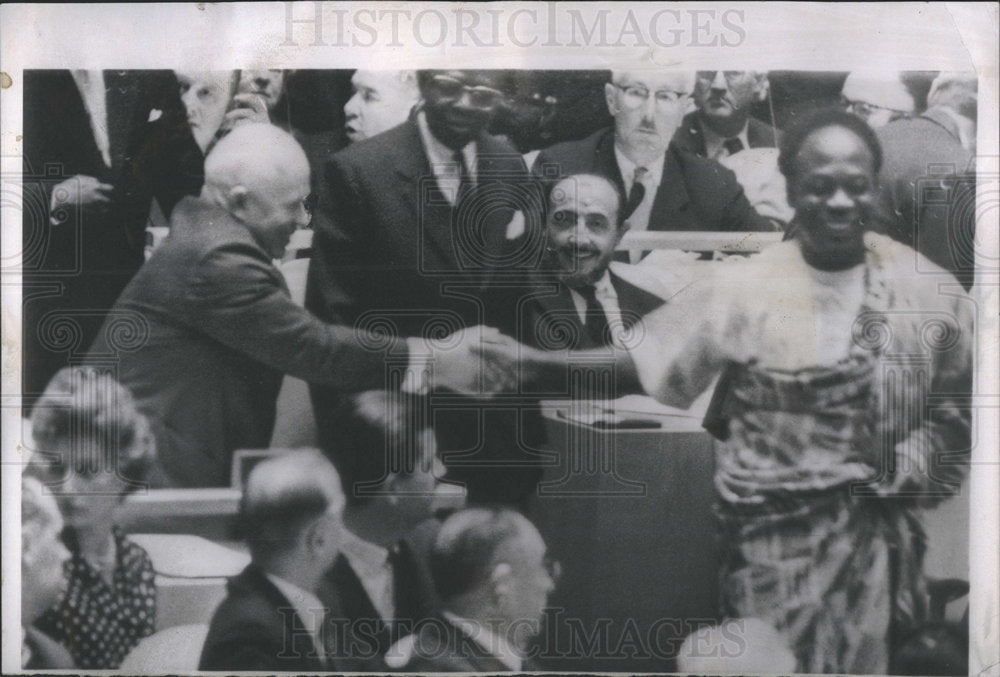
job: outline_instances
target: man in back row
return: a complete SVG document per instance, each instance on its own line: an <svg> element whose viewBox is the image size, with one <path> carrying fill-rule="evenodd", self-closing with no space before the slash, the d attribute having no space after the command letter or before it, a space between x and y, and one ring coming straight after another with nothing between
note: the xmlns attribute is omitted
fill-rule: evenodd
<svg viewBox="0 0 1000 677"><path fill-rule="evenodd" d="M689 107L695 81L694 73L658 70L614 71L605 91L608 110L614 118L614 127L602 129L582 140L558 144L540 153L533 167L534 173L548 181L574 174L592 173L610 178L627 197L625 215L632 231L773 231L776 227L755 212L733 174L715 162L684 151L671 141ZM635 252L631 258L634 263L641 257Z"/></svg>

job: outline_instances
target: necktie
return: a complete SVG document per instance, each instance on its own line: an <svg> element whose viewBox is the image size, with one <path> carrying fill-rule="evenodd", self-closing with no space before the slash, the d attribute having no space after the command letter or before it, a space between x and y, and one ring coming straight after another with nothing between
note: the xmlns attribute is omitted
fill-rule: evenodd
<svg viewBox="0 0 1000 677"><path fill-rule="evenodd" d="M723 146L727 153L727 155L733 155L743 150L745 146L739 137L730 137L723 142Z"/></svg>
<svg viewBox="0 0 1000 677"><path fill-rule="evenodd" d="M461 149L454 152L453 157L459 168L459 188L456 197L456 205L463 199L470 189L474 187L475 183L467 165L465 156Z"/></svg>
<svg viewBox="0 0 1000 677"><path fill-rule="evenodd" d="M644 182L648 176L648 169L644 167L636 167L633 177L633 181L626 204L625 219L629 221L631 230L647 230L652 203L655 196L651 195L647 196L647 187ZM623 250L615 252L613 259L617 261L627 263L637 263L644 252L636 252L634 257L632 252Z"/></svg>
<svg viewBox="0 0 1000 677"><path fill-rule="evenodd" d="M631 188L627 200L625 212L625 218L629 219L642 202L645 195L645 186L642 181L648 171L646 167L637 167L635 171Z"/></svg>
<svg viewBox="0 0 1000 677"><path fill-rule="evenodd" d="M589 348L603 346L609 342L609 325L606 313L596 297L596 289L594 285L587 285L575 289L586 300L586 306L583 325L584 331L577 344L577 348Z"/></svg>

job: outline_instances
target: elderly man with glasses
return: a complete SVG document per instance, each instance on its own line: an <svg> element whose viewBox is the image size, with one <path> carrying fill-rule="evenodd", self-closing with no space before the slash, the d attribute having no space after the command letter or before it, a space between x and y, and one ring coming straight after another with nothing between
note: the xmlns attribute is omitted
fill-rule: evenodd
<svg viewBox="0 0 1000 677"><path fill-rule="evenodd" d="M659 70L615 71L605 89L607 107L614 119L613 127L601 129L583 140L558 144L542 152L534 164L535 173L546 178L585 173L599 174L612 180L627 196L625 213L631 230L688 231L774 231L772 224L754 211L732 173L715 162L684 151L670 142L685 115L691 110L695 77L693 73Z"/></svg>

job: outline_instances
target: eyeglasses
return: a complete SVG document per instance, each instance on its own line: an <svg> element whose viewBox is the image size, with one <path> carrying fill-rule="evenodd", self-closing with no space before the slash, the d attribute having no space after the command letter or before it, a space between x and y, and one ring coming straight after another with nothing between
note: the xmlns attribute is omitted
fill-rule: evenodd
<svg viewBox="0 0 1000 677"><path fill-rule="evenodd" d="M894 121L908 116L909 112L881 106L862 101L850 100L845 97L841 97L841 103L848 112L863 118L867 118L873 114L880 111L884 111L890 113L889 121Z"/></svg>
<svg viewBox="0 0 1000 677"><path fill-rule="evenodd" d="M433 76L429 84L439 98L451 101L457 101L467 94L471 106L481 109L490 109L497 105L503 98L502 92L493 88L482 86L469 86L458 80L444 75Z"/></svg>
<svg viewBox="0 0 1000 677"><path fill-rule="evenodd" d="M747 73L744 71L723 71L723 75L728 84L731 84L739 79ZM715 80L718 71L697 71L697 79L710 83Z"/></svg>
<svg viewBox="0 0 1000 677"><path fill-rule="evenodd" d="M622 85L617 83L613 83L615 87L619 88L624 93L623 102L626 108L636 108L644 104L650 98L650 93L647 88L637 85ZM661 108L666 108L674 106L688 98L690 94L669 90L658 90L653 94L656 105Z"/></svg>

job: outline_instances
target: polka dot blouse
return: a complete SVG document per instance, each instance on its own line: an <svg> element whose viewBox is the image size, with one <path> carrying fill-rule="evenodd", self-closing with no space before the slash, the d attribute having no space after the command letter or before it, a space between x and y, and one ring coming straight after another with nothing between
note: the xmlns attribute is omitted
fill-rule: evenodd
<svg viewBox="0 0 1000 677"><path fill-rule="evenodd" d="M41 630L62 643L70 650L78 669L116 669L141 639L153 633L155 629L156 603L155 573L148 555L142 548L128 540L116 527L113 532L116 546L116 565L111 586L80 554L70 532L64 538L73 554L65 569L68 582L65 594L36 624Z"/></svg>

